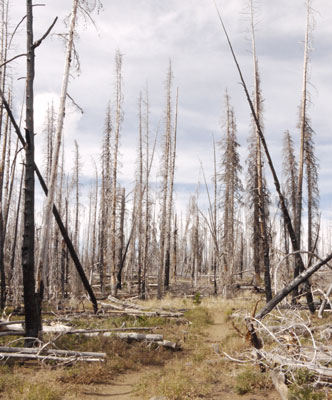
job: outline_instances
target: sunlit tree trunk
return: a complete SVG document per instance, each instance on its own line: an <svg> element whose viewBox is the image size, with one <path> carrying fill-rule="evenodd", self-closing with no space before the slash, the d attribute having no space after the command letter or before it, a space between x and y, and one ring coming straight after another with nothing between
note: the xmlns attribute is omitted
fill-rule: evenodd
<svg viewBox="0 0 332 400"><path fill-rule="evenodd" d="M165 126L164 141L163 145L162 176L163 176L162 191L161 217L160 226L160 261L158 269L158 280L157 297L161 299L163 292L165 269L165 264L167 252L169 249L167 241L168 234L167 229L168 223L167 212L167 208L169 193L169 184L170 162L171 136L172 134L171 111L171 96L172 74L172 68L170 63L167 76L166 85L166 103Z"/></svg>
<svg viewBox="0 0 332 400"><path fill-rule="evenodd" d="M79 5L79 0L73 0L71 18L67 44L65 65L64 70L60 99L55 136L54 153L52 156L52 164L49 182L48 193L43 213L43 220L40 251L37 266L39 273L39 295L41 300L42 300L48 272L47 253L52 217L52 208L54 201L57 179L59 159L61 144L63 127L65 115L66 102L69 79L70 69L72 58L74 36L77 13Z"/></svg>
<svg viewBox="0 0 332 400"><path fill-rule="evenodd" d="M117 206L117 186L118 164L119 141L121 125L123 117L122 112L123 93L122 92L122 57L121 52L117 51L115 59L116 68L115 73L116 84L115 97L115 114L114 139L112 181L112 197L111 206L110 237L110 262L111 284L111 292L113 296L116 296L118 287L117 278L116 248L116 222L117 214L116 210Z"/></svg>

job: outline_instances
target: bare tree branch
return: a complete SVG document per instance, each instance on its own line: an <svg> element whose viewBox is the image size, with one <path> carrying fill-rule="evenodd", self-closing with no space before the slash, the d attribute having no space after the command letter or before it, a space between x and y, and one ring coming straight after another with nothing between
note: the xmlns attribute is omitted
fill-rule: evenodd
<svg viewBox="0 0 332 400"><path fill-rule="evenodd" d="M38 47L42 42L49 34L55 25L58 19L58 17L56 17L51 25L45 33L40 39L35 42L34 41L33 47L34 49Z"/></svg>

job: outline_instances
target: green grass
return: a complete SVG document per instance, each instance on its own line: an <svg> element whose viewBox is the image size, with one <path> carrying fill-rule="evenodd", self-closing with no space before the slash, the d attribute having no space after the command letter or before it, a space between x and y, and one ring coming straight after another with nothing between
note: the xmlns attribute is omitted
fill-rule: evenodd
<svg viewBox="0 0 332 400"><path fill-rule="evenodd" d="M192 324L193 328L205 328L213 323L213 319L211 314L207 308L202 306L198 306L193 309L189 310L184 313L184 317L188 319Z"/></svg>

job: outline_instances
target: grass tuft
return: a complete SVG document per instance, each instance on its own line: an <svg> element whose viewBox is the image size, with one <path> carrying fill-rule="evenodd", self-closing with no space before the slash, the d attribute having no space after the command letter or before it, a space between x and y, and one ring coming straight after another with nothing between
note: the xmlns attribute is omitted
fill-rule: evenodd
<svg viewBox="0 0 332 400"><path fill-rule="evenodd" d="M271 389L273 386L272 382L268 375L260 372L255 369L252 366L245 369L236 376L235 390L237 394L243 395L243 394L255 392L257 390L262 390Z"/></svg>

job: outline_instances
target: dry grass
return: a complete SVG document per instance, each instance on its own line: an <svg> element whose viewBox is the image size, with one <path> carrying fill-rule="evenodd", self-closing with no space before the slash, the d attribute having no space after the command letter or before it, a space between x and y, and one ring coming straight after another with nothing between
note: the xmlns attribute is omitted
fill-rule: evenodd
<svg viewBox="0 0 332 400"><path fill-rule="evenodd" d="M228 361L222 356L223 351L232 354L250 349L250 344L245 338L246 331L243 321L243 314L251 315L259 297L245 294L242 298L226 300L217 297L201 298L199 302L192 298L173 298L167 295L162 301L150 300L140 303L146 308L154 309L161 308L170 310L185 309L185 318L189 320L189 324L181 320L156 317L112 317L104 319L75 320L74 325L80 328L109 328L123 326L159 326L157 333L162 333L167 340L180 341L183 349L180 353L144 343L128 343L115 337L85 337L81 335L66 335L55 341L58 348L81 351L102 351L107 353L106 363L85 364L81 363L69 367L52 370L32 363L30 368L18 367L6 367L1 370L0 389L0 399L52 400L80 398L79 393L84 385L110 384L118 374L128 371L141 370L143 366L158 367L147 369L139 387L139 394L144 398L155 396L165 396L168 400L205 399L223 398L223 393L228 393L231 398L240 398L238 393L261 393L271 390L271 382L268 376L255 369Z"/></svg>
<svg viewBox="0 0 332 400"><path fill-rule="evenodd" d="M238 334L232 325L230 315L238 309L245 307L251 307L255 304L246 300L235 301L225 300L214 297L209 298L203 298L201 303L198 307L190 303L190 309L184 314L192 323L188 330L187 338L184 344L184 352L181 358L169 360L162 371L155 372L146 376L139 388L139 392L145 399L154 396L164 396L168 399L172 400L204 398L209 399L216 393L215 389L229 391L236 386L236 376L243 371L237 365L227 361L215 352L210 340L216 341L219 347L224 351L244 348L248 348L249 344L242 338Z"/></svg>
<svg viewBox="0 0 332 400"><path fill-rule="evenodd" d="M15 366L11 367L5 366L0 366L0 398L7 400L58 400L67 399L67 400L76 398L72 392L67 392L64 387L59 387L56 380L56 373L47 369L40 369L33 366L29 368L19 367Z"/></svg>

